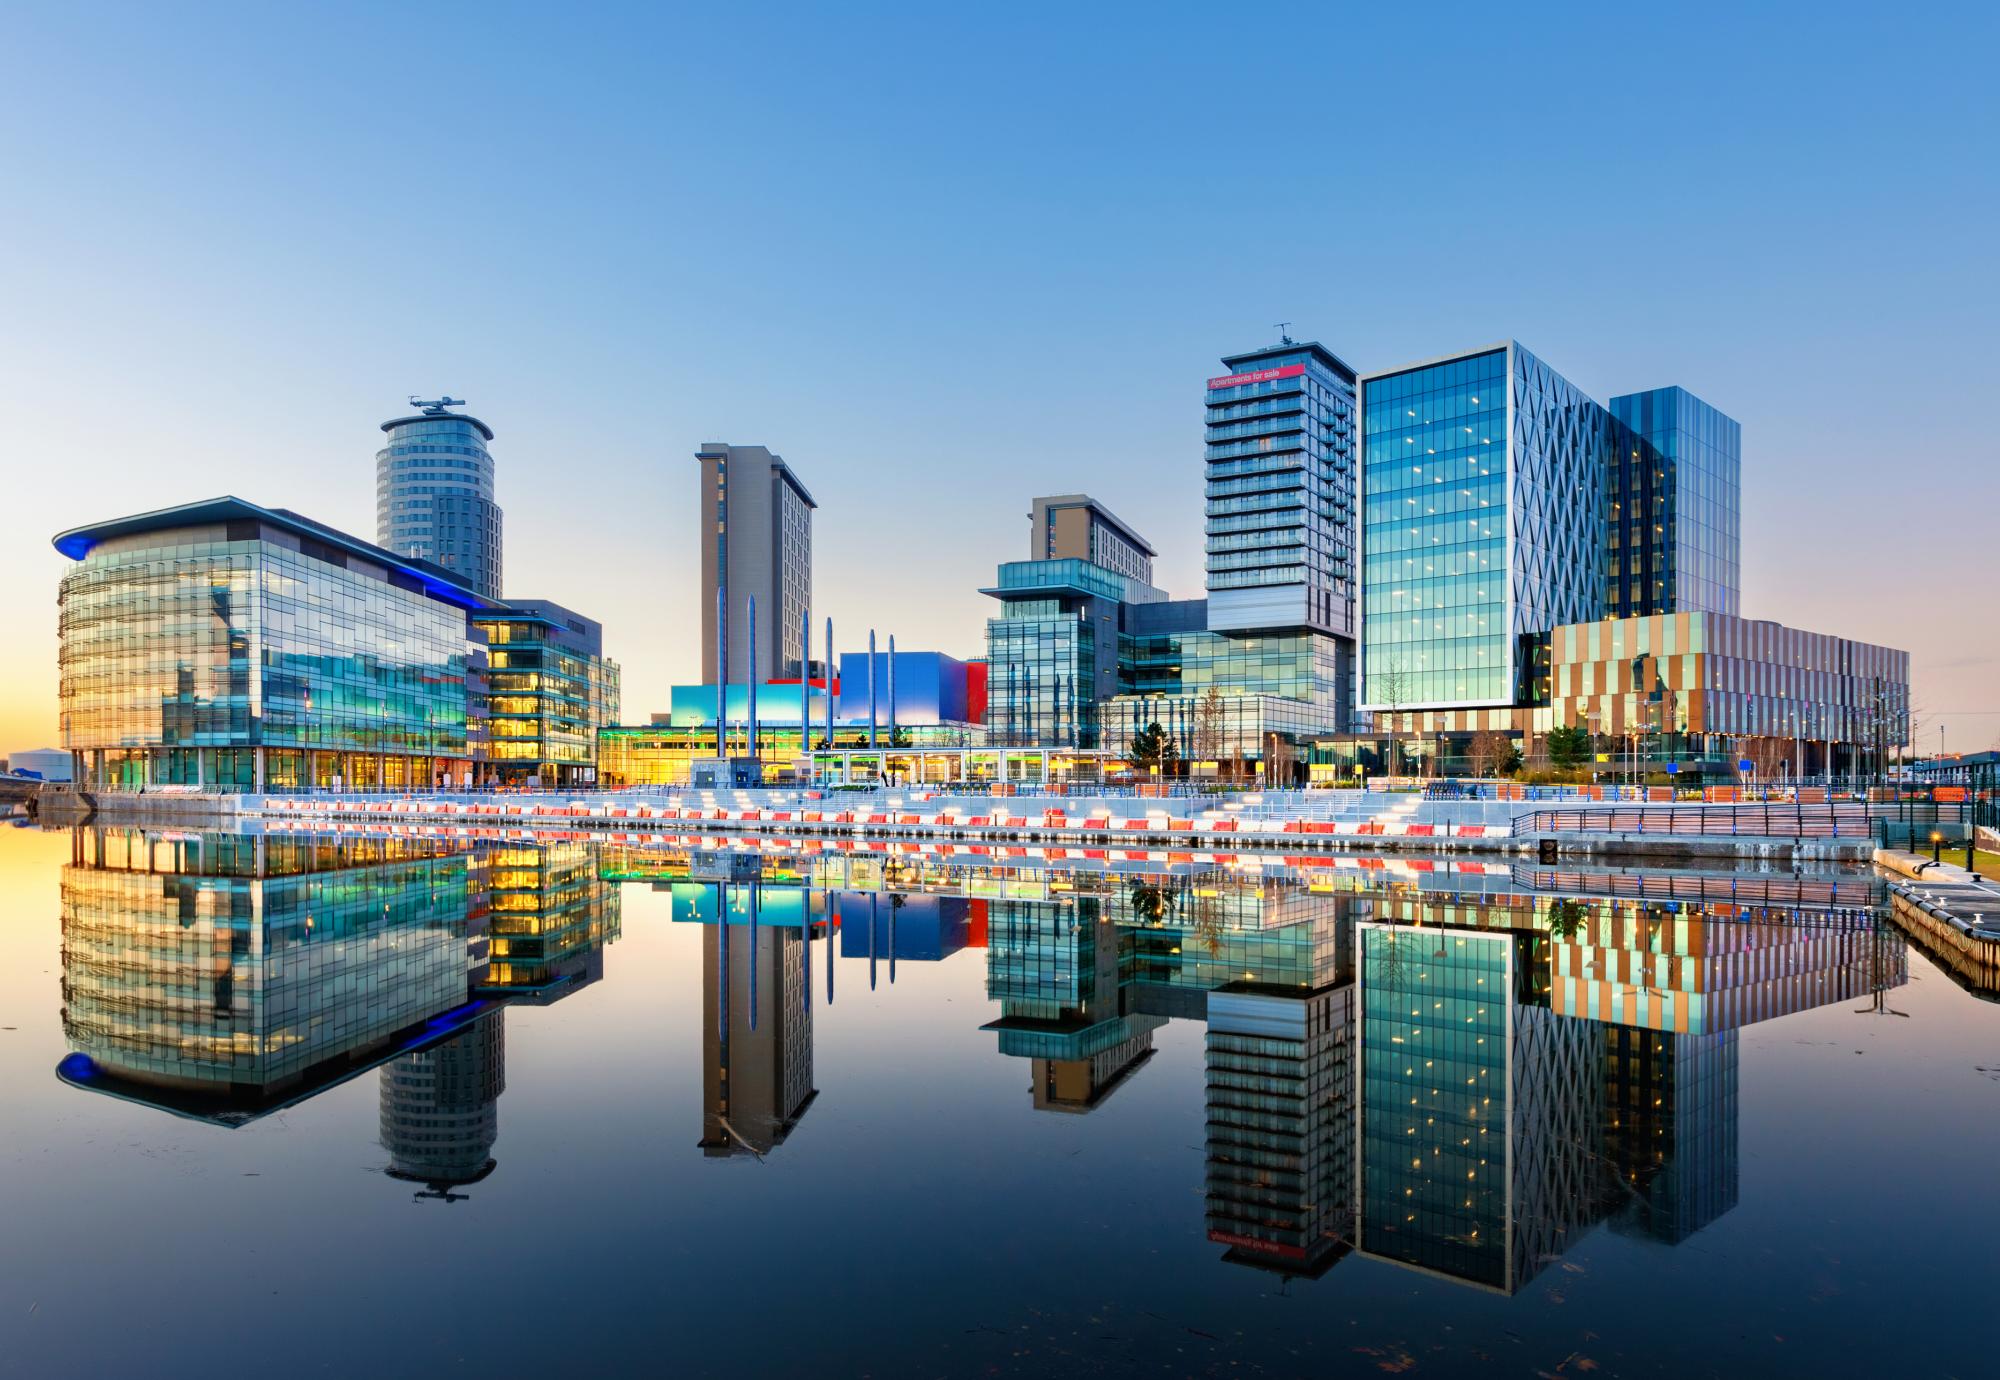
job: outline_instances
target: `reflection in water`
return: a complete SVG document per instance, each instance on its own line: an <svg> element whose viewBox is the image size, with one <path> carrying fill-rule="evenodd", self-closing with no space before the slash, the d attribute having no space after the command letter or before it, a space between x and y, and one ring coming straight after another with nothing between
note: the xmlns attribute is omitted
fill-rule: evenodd
<svg viewBox="0 0 2000 1380"><path fill-rule="evenodd" d="M1595 1227L1673 1245L1734 1209L1738 1196L1739 1031L1757 1022L1894 988L1908 979L1903 942L1880 922L1877 884L1864 878L1547 872L1460 861L1202 867L1161 853L1059 860L819 849L633 847L568 841L165 834L83 828L63 880L65 1080L233 1126L381 1064L381 1137L392 1173L447 1201L494 1170L508 1005L554 1001L603 976L603 948L620 934L619 882L649 883L669 893L672 921L702 926L702 1154L764 1157L786 1143L814 1102L814 1005L835 1003L836 954L890 993L900 964L942 962L981 947L998 1055L1026 1061L1033 1109L1088 1114L1145 1071L1169 1020L1205 1023L1205 1231L1233 1264L1315 1278L1347 1258L1372 1258L1501 1294L1517 1292Z"/></svg>
<svg viewBox="0 0 2000 1380"><path fill-rule="evenodd" d="M426 1185L421 1195L451 1201L461 1197L451 1189L483 1180L496 1167L491 1152L498 1135L497 1099L504 1090L504 1012L496 1010L474 1021L470 1028L431 1047L403 1056L384 1066L380 1075L381 1143L391 1156L387 1174Z"/></svg>
<svg viewBox="0 0 2000 1380"><path fill-rule="evenodd" d="M504 1002L557 1000L602 975L602 947L619 933L617 891L597 875L594 856L573 846L496 846L472 840L327 834L246 835L77 828L61 879L65 1030L73 1050L58 1071L71 1084L225 1126L239 1126L380 1067L381 1136L392 1176L426 1184L428 1197L490 1174L504 1074Z"/></svg>

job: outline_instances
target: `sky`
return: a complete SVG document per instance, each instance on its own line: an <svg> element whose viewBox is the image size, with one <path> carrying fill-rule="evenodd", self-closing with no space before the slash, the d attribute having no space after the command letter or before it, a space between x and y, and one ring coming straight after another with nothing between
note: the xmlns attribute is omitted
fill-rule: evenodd
<svg viewBox="0 0 2000 1380"><path fill-rule="evenodd" d="M372 538L377 429L414 395L452 394L493 427L508 595L552 599L599 619L623 672L623 718L639 722L700 673L694 452L704 440L769 445L815 493L815 604L850 649L873 627L906 647L980 656L993 566L1025 556L1032 495L1088 490L1159 547L1158 582L1179 596L1201 593L1202 386L1222 355L1274 343L1279 321L1366 371L1513 337L1595 397L1679 383L1743 423L1744 613L1911 650L1922 745L1972 751L2000 742L1999 479L1990 342L2000 306L2000 88L1990 78L2000 7L1985 5L874 6L13 4L0 59L0 752L56 744L57 530L228 492Z"/></svg>

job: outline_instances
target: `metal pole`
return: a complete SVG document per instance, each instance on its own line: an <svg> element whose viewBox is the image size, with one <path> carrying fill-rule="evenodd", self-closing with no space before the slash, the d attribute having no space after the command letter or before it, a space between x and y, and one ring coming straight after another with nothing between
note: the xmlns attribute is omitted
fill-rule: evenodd
<svg viewBox="0 0 2000 1380"><path fill-rule="evenodd" d="M758 757L757 691L758 667L755 594L747 595L747 705L746 720L747 755L761 785L761 768Z"/></svg>
<svg viewBox="0 0 2000 1380"><path fill-rule="evenodd" d="M726 588L719 583L717 594L716 681L716 756L723 757L728 755L728 747L726 739L727 631Z"/></svg>
<svg viewBox="0 0 2000 1380"><path fill-rule="evenodd" d="M896 644L895 637L892 633L888 639L888 656L886 669L888 709L888 726L891 747L895 747L897 726L895 681L896 671Z"/></svg>
<svg viewBox="0 0 2000 1380"><path fill-rule="evenodd" d="M810 618L809 609L801 608L800 707L800 751L812 765L809 769L813 780L817 780L817 764L811 754L810 673Z"/></svg>
<svg viewBox="0 0 2000 1380"><path fill-rule="evenodd" d="M868 639L868 673L867 680L869 719L869 747L872 753L877 747L877 712L875 667L876 653L876 633L871 628Z"/></svg>
<svg viewBox="0 0 2000 1380"><path fill-rule="evenodd" d="M825 623L826 680L826 746L830 755L835 748L835 699L833 666L834 660L833 625L829 616Z"/></svg>

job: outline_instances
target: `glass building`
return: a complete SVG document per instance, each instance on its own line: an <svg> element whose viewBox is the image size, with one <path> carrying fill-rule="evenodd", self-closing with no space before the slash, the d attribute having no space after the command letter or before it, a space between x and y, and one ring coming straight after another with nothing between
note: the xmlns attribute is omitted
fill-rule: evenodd
<svg viewBox="0 0 2000 1380"><path fill-rule="evenodd" d="M1286 340L1270 348L1224 357L1229 373L1206 381L1206 500L1208 627L1217 631L1307 629L1346 637L1353 635L1353 516L1355 489L1355 372L1319 343Z"/></svg>
<svg viewBox="0 0 2000 1380"><path fill-rule="evenodd" d="M425 790L471 780L467 679L474 655L467 615L493 607L479 592L427 561L402 558L288 511L222 498L74 529L54 538L57 549L79 564L62 581L60 600L60 708L64 745L73 755L76 779L96 791L168 786L223 792L309 787Z"/></svg>
<svg viewBox="0 0 2000 1380"><path fill-rule="evenodd" d="M1361 385L1363 711L1541 704L1547 701L1546 635L1556 627L1618 615L1736 610L1739 565L1740 426L1678 387L1622 396L1605 409L1515 341L1364 376Z"/></svg>
<svg viewBox="0 0 2000 1380"><path fill-rule="evenodd" d="M494 465L487 448L494 432L478 419L446 411L452 398L427 403L412 399L421 414L394 419L381 425L389 439L376 458L377 540L384 549L435 563L488 599L499 599L502 585L502 514L494 499Z"/></svg>
<svg viewBox="0 0 2000 1380"><path fill-rule="evenodd" d="M1534 672L1533 636L1559 624L1602 615L1602 499L1613 440L1609 414L1518 345L1508 344L1362 379L1363 710L1529 702Z"/></svg>
<svg viewBox="0 0 2000 1380"><path fill-rule="evenodd" d="M988 716L989 741L1006 745L1056 743L1083 748L1098 745L1097 707L1119 689L1119 636L1125 604L1165 599L1151 586L1079 558L1003 562L995 585L980 591L1000 601L1001 614L987 622Z"/></svg>
<svg viewBox="0 0 2000 1380"><path fill-rule="evenodd" d="M618 721L620 700L619 665L603 656L601 624L547 601L524 600L474 614L473 625L487 643L483 724L487 740L484 777L500 784L563 788L594 784L597 779L597 730Z"/></svg>
<svg viewBox="0 0 2000 1380"><path fill-rule="evenodd" d="M1607 612L1615 616L1696 611L1739 614L1741 424L1676 386L1611 398L1610 411L1622 427L1617 461L1610 469L1607 562Z"/></svg>

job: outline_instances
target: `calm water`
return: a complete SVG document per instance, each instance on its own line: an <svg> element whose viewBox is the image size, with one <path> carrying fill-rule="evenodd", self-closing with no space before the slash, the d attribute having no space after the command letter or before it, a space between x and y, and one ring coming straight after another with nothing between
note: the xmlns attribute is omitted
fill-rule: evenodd
<svg viewBox="0 0 2000 1380"><path fill-rule="evenodd" d="M1635 874L1408 868L1204 869L1162 858L1068 866L974 859L337 838L0 829L0 1375L205 1375L244 1367L333 1374L661 1372L704 1374L1216 1373L1990 1375L1990 1292L2000 1210L2000 1009L1967 992L1881 921L1868 878L1656 874L1642 903Z"/></svg>

